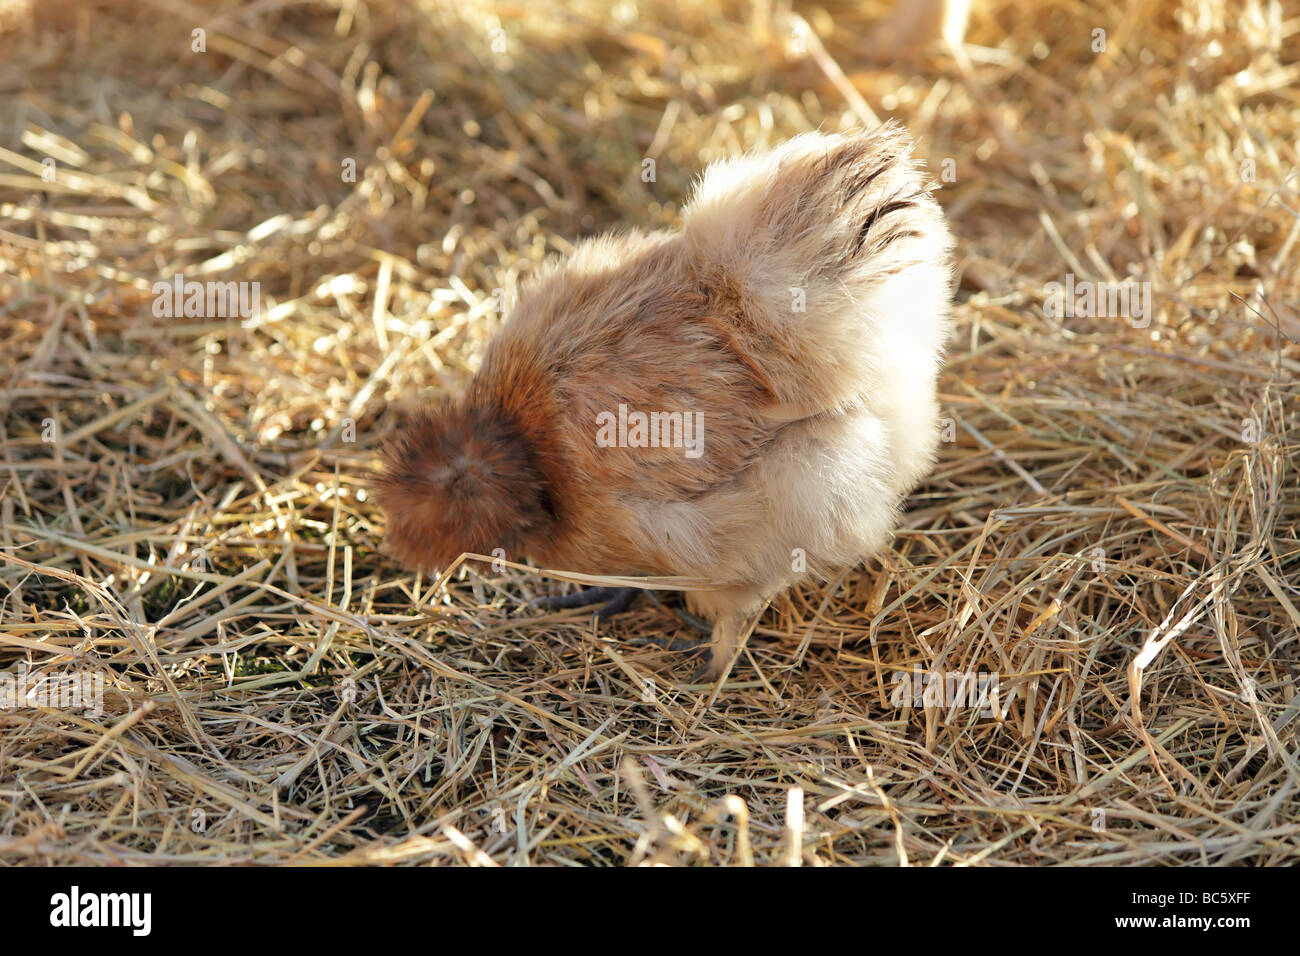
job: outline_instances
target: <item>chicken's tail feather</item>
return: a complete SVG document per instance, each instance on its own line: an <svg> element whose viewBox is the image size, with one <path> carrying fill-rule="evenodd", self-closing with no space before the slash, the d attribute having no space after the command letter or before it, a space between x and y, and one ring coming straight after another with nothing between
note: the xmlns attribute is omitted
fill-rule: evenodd
<svg viewBox="0 0 1300 956"><path fill-rule="evenodd" d="M889 351L899 347L920 359L928 354L932 381L947 330L947 313L951 292L951 236L919 165L910 158L911 143L902 128L888 124L870 132L841 135L804 134L769 153L753 154L712 166L701 179L684 214L684 236L704 290L727 290L714 307L732 327L739 349L763 356L765 374L778 392L778 416L799 417L860 399L865 379L889 362Z"/></svg>

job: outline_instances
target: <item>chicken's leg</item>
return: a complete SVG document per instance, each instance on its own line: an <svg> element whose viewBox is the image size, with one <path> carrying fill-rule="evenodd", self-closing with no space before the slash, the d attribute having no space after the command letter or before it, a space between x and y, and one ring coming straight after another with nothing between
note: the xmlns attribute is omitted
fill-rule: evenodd
<svg viewBox="0 0 1300 956"><path fill-rule="evenodd" d="M670 611L681 621L696 632L702 637L709 637L712 633L712 625L701 617L681 608L667 606L658 598L653 590L646 589L646 597L659 608Z"/></svg>
<svg viewBox="0 0 1300 956"><path fill-rule="evenodd" d="M598 620L604 621L628 608L641 590L637 588L594 587L579 590L570 594L538 597L529 602L528 607L547 610L558 610L589 606L593 604L603 603L596 613Z"/></svg>
<svg viewBox="0 0 1300 956"><path fill-rule="evenodd" d="M722 677L729 669L733 660L742 648L757 617L729 617L721 619L707 632L710 636L690 639L643 636L633 639L632 643L640 645L652 645L673 651L684 652L689 657L705 654L706 660L691 676L689 680L694 683L714 681ZM689 616L682 612L683 617Z"/></svg>
<svg viewBox="0 0 1300 956"><path fill-rule="evenodd" d="M747 619L737 615L729 615L716 621L713 627L709 658L693 676L692 680L711 681L720 679L730 670L733 660L743 647L744 642L752 628L746 627Z"/></svg>
<svg viewBox="0 0 1300 956"><path fill-rule="evenodd" d="M731 669L735 660L743 648L767 604L768 597L752 589L739 587L715 591L687 592L687 605L713 622L709 643L710 657L707 663L694 675L694 679L712 681L723 678Z"/></svg>

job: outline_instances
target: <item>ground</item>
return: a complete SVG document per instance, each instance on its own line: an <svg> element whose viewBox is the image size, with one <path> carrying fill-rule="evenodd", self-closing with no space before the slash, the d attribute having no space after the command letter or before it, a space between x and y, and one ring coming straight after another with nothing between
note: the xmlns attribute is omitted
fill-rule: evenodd
<svg viewBox="0 0 1300 956"><path fill-rule="evenodd" d="M0 675L102 691L79 706L0 706L0 860L8 863L961 864L1276 864L1300 852L1299 543L1300 197L1300 12L1294 3L976 3L962 49L931 43L881 59L872 32L889 12L885 3L694 3L288 2L199 4L5 0L0 25ZM813 129L854 128L890 116L912 129L958 239L957 331L940 389L947 429L941 458L884 555L776 601L725 686L689 683L694 662L633 640L679 629L674 613L646 602L599 628L584 611L528 612L526 601L570 586L538 569L470 562L435 580L406 573L380 552L383 524L366 475L402 411L464 387L516 282L578 239L613 228L672 226L692 179L708 161ZM255 315L185 309L165 293L174 278L258 285ZM997 677L998 711L936 695L945 676ZM1077 293L1122 289L1120 316Z"/></svg>

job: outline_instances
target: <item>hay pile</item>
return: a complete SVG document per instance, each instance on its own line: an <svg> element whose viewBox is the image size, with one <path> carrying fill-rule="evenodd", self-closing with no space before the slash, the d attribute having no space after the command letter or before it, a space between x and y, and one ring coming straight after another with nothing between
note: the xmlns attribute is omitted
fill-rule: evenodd
<svg viewBox="0 0 1300 956"><path fill-rule="evenodd" d="M1300 849L1297 668L1300 609L1297 376L1300 365L1300 18L1294 5L1232 3L976 5L964 57L933 50L880 63L868 55L884 3L828 2L791 21L781 3L370 1L220 5L42 0L28 17L10 0L0 55L0 670L100 678L104 709L0 708L0 860L11 863L1100 864L1283 863ZM403 573L377 551L382 527L363 475L401 407L462 388L499 321L500 292L577 238L620 225L667 226L704 162L809 129L860 125L867 108L907 123L935 173L961 249L958 333L941 389L952 438L885 556L773 605L725 688L686 684L694 663L628 639L677 630L676 617L646 601L598 632L583 612L523 612L527 599L567 587L532 570L470 562L437 582ZM1067 279L1151 283L1151 321L1048 314L1044 288ZM999 674L1001 718L960 706L897 706L895 673ZM258 317L156 316L154 282L258 282Z"/></svg>

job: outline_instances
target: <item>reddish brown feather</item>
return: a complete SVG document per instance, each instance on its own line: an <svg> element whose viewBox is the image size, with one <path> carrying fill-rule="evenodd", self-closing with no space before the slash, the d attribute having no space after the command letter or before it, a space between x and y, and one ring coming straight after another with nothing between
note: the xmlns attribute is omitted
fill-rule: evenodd
<svg viewBox="0 0 1300 956"><path fill-rule="evenodd" d="M379 502L390 518L386 544L393 555L409 566L431 568L444 566L463 552L491 553L494 548L517 546L520 538L551 521L545 488L526 441L516 425L498 408L465 402L419 413L383 451L386 468L376 483Z"/></svg>

